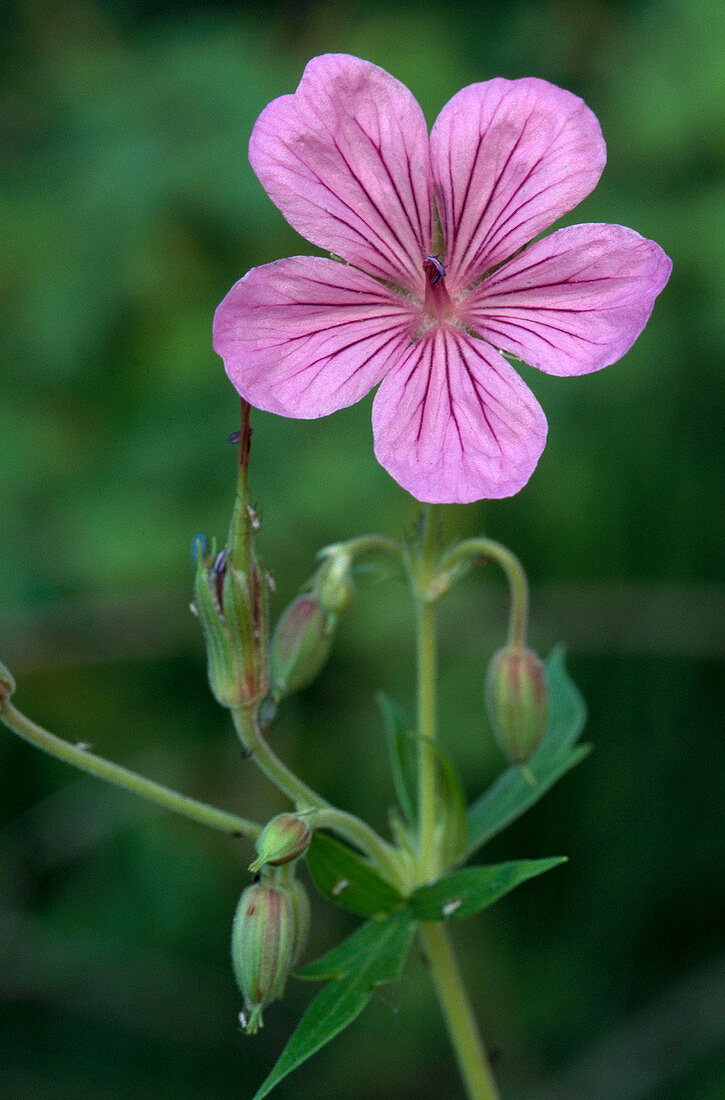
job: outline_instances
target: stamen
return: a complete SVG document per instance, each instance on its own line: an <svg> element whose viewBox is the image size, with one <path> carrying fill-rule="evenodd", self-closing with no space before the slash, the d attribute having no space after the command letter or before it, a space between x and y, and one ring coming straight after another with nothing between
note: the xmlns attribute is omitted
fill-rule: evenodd
<svg viewBox="0 0 725 1100"><path fill-rule="evenodd" d="M440 281L446 277L446 270L439 253L435 255L426 257L423 266L424 271L428 278L431 286L437 285Z"/></svg>

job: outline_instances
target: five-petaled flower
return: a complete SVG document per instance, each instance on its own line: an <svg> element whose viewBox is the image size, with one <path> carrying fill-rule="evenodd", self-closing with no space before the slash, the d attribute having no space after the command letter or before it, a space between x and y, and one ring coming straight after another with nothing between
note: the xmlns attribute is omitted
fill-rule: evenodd
<svg viewBox="0 0 725 1100"><path fill-rule="evenodd" d="M638 337L670 273L671 262L658 245L619 225L585 224L563 228L529 243L594 189L605 164L605 146L596 117L579 98L540 79L495 79L465 87L443 108L429 136L421 108L407 88L382 69L349 55L324 55L309 62L296 93L274 100L261 114L250 138L249 161L268 194L297 232L340 259L293 257L254 268L233 287L215 313L214 344L237 391L254 406L290 417L315 418L353 404L380 382L372 407L376 458L402 486L423 502L463 502L515 494L529 479L546 442L546 419L537 401L502 353L506 352L554 376L590 373L618 360Z"/></svg>

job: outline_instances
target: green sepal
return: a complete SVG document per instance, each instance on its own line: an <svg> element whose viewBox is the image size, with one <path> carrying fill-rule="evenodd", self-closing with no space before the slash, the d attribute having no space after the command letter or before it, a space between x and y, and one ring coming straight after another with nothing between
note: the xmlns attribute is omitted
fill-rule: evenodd
<svg viewBox="0 0 725 1100"><path fill-rule="evenodd" d="M233 694L236 681L228 633L220 615L220 610L211 590L208 568L199 554L199 563L196 571L194 584L195 604L203 630L208 660L208 677L213 694L222 705L229 705L227 701Z"/></svg>
<svg viewBox="0 0 725 1100"><path fill-rule="evenodd" d="M238 572L234 567L233 561L229 557L222 584L222 608L224 618L231 642L232 655L238 676L244 676L254 645L251 617L251 603L248 590L249 578Z"/></svg>
<svg viewBox="0 0 725 1100"><path fill-rule="evenodd" d="M369 921L346 941L315 962L306 967L296 975L312 980L332 978L309 1006L273 1070L255 1095L254 1100L261 1100L288 1074L315 1053L357 1018L368 1002L376 986L399 978L406 960L416 925L407 911L400 911L381 921Z"/></svg>
<svg viewBox="0 0 725 1100"><path fill-rule="evenodd" d="M554 649L545 663L547 683L550 695L548 724L542 742L527 763L528 776L519 765L510 766L468 809L469 838L466 853L468 857L522 814L542 797L557 780L588 754L590 746L576 744L586 722L586 706L580 693L569 677L565 667L565 649L560 646Z"/></svg>
<svg viewBox="0 0 725 1100"><path fill-rule="evenodd" d="M539 875L565 862L567 857L554 858L526 861L517 861L494 865L463 868L444 876L436 882L416 889L407 901L410 911L416 920L437 920L460 919L471 916L491 905L526 880Z"/></svg>
<svg viewBox="0 0 725 1100"><path fill-rule="evenodd" d="M367 916L389 913L404 905L404 900L395 888L378 874L366 860L344 844L322 833L316 832L307 853L307 863L314 881L320 892L332 901L356 914Z"/></svg>

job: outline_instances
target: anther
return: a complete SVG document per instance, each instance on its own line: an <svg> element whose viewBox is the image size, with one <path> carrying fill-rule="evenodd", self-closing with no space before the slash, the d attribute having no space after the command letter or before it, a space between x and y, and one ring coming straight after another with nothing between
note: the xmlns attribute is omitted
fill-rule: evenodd
<svg viewBox="0 0 725 1100"><path fill-rule="evenodd" d="M424 271L428 278L431 286L437 285L440 281L446 277L446 270L439 254L426 257L423 266Z"/></svg>

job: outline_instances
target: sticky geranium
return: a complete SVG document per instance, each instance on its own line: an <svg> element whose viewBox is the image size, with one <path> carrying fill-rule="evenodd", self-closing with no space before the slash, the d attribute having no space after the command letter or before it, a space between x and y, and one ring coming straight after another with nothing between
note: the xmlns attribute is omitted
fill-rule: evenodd
<svg viewBox="0 0 725 1100"><path fill-rule="evenodd" d="M274 100L261 114L250 138L249 161L269 196L298 233L340 259L293 257L254 268L233 287L215 313L214 344L239 395L259 408L289 417L316 418L353 404L380 382L373 406L374 454L390 474L417 499L428 502L462 502L513 495L529 480L545 444L547 425L542 409L503 352L555 376L593 372L618 360L638 337L671 271L671 262L658 245L619 225L581 224L529 243L592 192L607 158L598 120L581 99L540 79L495 79L465 87L443 108L429 135L421 108L407 88L379 67L349 55L324 55L309 62L296 93Z"/></svg>

